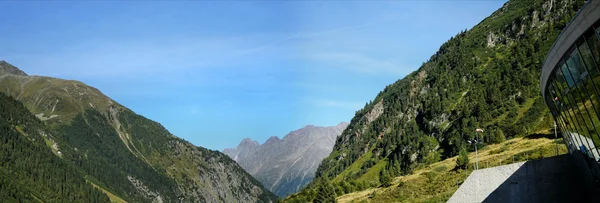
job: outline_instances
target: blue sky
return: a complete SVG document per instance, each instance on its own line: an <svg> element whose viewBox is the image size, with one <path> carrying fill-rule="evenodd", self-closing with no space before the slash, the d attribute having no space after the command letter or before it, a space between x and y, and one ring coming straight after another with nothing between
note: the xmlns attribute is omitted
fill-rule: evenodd
<svg viewBox="0 0 600 203"><path fill-rule="evenodd" d="M140 114L161 123L174 134L200 146L219 150L236 146L246 136L262 143L272 136L282 137L291 131L309 124L327 126L350 120L354 114L387 85L415 70L433 54L441 44L460 31L471 28L503 5L504 1L294 1L238 1L164 2L160 1L26 2L2 1L0 21L0 58L20 68L31 75L42 75L82 81L97 88L110 97Z"/></svg>

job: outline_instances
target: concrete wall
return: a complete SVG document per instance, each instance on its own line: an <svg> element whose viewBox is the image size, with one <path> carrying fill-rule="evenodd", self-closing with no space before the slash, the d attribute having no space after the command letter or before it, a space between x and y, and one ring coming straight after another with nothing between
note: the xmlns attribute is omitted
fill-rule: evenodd
<svg viewBox="0 0 600 203"><path fill-rule="evenodd" d="M588 184L583 180L569 155L564 155L538 160L518 163L479 170L474 171L453 195L448 202L559 202L592 202Z"/></svg>

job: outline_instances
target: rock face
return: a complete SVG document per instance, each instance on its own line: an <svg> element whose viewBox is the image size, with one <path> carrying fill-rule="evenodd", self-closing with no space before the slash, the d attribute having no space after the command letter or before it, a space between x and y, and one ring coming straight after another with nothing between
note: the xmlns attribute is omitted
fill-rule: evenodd
<svg viewBox="0 0 600 203"><path fill-rule="evenodd" d="M324 127L320 127L309 125L296 131L292 131L282 139L275 137L269 138L264 144L260 145L255 141L245 138L236 148L230 149L225 149L223 152L239 163L239 165L249 173L260 181L265 187L281 197L297 192L314 178L316 169L323 158L325 158L331 152L337 136L341 134L348 125L345 121L336 126Z"/></svg>
<svg viewBox="0 0 600 203"><path fill-rule="evenodd" d="M104 189L129 202L205 202L274 202L277 198L231 159L223 153L196 146L173 135L160 124L139 115L106 96L97 89L76 81L39 76L29 76L17 68L0 60L0 92L10 96L21 103L42 122L49 133L43 135L53 153L78 168L82 175Z"/></svg>
<svg viewBox="0 0 600 203"><path fill-rule="evenodd" d="M222 152L224 153L233 159L234 161L243 160L250 156L255 152L259 150L261 145L256 141L254 141L249 138L246 138L242 140L242 141L236 148L230 149L226 149Z"/></svg>

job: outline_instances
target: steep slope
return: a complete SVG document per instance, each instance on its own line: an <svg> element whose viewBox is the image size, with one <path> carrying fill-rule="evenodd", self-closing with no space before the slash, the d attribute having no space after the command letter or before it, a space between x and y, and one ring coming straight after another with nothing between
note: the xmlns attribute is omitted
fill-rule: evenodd
<svg viewBox="0 0 600 203"><path fill-rule="evenodd" d="M51 147L45 145L52 137L43 124L20 103L0 92L0 199L4 202L31 202L35 201L50 202L109 202L108 197L94 187L87 183L82 172L64 160L60 158L60 153L53 154Z"/></svg>
<svg viewBox="0 0 600 203"><path fill-rule="evenodd" d="M442 45L438 51L416 71L388 86L361 110L357 111L349 126L338 138L331 154L320 164L316 177L331 179L335 187L350 183L344 193L357 188L378 186L380 174L395 176L409 173L421 167L458 154L460 149L474 149L465 142L478 136L484 144L501 142L506 138L544 132L551 128L552 119L539 93L539 77L541 65L547 52L560 32L584 2L571 0L512 0L470 30L461 32ZM296 196L296 200L311 200L315 197L315 184ZM475 128L485 129L484 133L476 134Z"/></svg>
<svg viewBox="0 0 600 203"><path fill-rule="evenodd" d="M331 151L335 142L335 138L347 127L348 123L342 122L336 126L324 127L320 127L309 125L296 131L292 131L282 139L276 137L272 137L266 141L262 146L255 141L245 138L235 149L225 149L223 152L238 162L240 166L254 176L270 190L281 197L298 191L313 179L318 165Z"/></svg>
<svg viewBox="0 0 600 203"><path fill-rule="evenodd" d="M222 153L195 146L188 142L174 136L158 123L138 115L102 94L99 90L79 82L39 76L28 76L3 60L0 64L0 91L12 96L21 102L53 131L55 136L50 142L60 150L61 156L83 170L87 177L97 185L128 201L139 202L172 202L184 199L190 202L269 202L277 198L228 157Z"/></svg>

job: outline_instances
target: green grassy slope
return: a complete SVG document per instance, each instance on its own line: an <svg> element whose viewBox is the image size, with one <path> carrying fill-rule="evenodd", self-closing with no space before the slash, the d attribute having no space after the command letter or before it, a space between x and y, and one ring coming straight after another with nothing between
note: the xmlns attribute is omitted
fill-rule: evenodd
<svg viewBox="0 0 600 203"><path fill-rule="evenodd" d="M473 169L475 158L475 152L469 153L470 163L468 170L455 170L456 156L424 167L417 170L412 174L395 178L392 185L388 187L377 187L342 195L338 199L338 203L351 202L446 202L465 180ZM556 156L556 145L553 139L548 137L532 137L517 138L498 144L489 145L479 151L479 165L480 169L513 163L513 157L515 162L540 159L546 157ZM559 140L560 143L559 148L558 155L567 154L566 146Z"/></svg>

